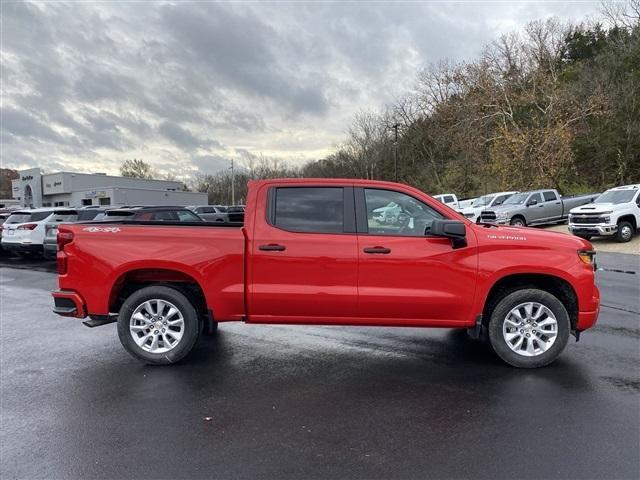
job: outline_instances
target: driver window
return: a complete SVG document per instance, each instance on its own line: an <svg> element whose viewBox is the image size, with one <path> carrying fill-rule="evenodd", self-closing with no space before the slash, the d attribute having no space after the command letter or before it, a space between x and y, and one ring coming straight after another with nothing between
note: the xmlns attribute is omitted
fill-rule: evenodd
<svg viewBox="0 0 640 480"><path fill-rule="evenodd" d="M376 235L411 236L424 236L434 219L443 219L442 215L427 205L408 195L396 191L375 189L364 189L367 215L368 233Z"/></svg>

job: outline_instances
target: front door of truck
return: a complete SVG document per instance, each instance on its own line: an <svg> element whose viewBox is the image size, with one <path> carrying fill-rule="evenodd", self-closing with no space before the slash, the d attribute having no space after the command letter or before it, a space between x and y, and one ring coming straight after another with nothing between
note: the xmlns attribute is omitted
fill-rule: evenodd
<svg viewBox="0 0 640 480"><path fill-rule="evenodd" d="M249 322L286 323L346 323L357 315L357 265L358 259L353 190L351 186L321 186L301 185L279 186L264 187L258 197L258 202L265 202L266 210L257 210L252 238L249 244L247 291Z"/></svg>
<svg viewBox="0 0 640 480"><path fill-rule="evenodd" d="M358 252L360 259L358 279L358 315L379 324L432 325L454 326L458 323L469 322L471 306L474 297L477 266L476 241L472 232L467 228L467 246L453 249L450 239L424 236L434 218L444 218L443 214L416 197L398 191L382 189L355 188L358 220ZM374 211L391 202L401 205L401 212L391 220L381 221Z"/></svg>

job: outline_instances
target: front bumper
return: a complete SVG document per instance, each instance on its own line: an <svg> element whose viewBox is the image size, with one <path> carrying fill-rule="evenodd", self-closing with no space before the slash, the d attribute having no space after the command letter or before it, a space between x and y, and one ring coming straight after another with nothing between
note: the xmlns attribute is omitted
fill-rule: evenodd
<svg viewBox="0 0 640 480"><path fill-rule="evenodd" d="M594 326L597 320L599 314L600 308L600 293L598 288L594 284L594 289L592 298L590 304L588 305L589 309L585 311L581 310L578 313L578 320L576 328L579 331L583 331L590 328Z"/></svg>
<svg viewBox="0 0 640 480"><path fill-rule="evenodd" d="M84 318L87 316L85 303L81 296L77 293L72 291L59 290L55 290L51 293L54 300L54 305L53 312L59 315L69 317Z"/></svg>
<svg viewBox="0 0 640 480"><path fill-rule="evenodd" d="M569 224L568 228L571 233L576 234L585 234L590 235L605 236L612 235L616 234L618 228L617 225L595 224L591 225L579 224Z"/></svg>

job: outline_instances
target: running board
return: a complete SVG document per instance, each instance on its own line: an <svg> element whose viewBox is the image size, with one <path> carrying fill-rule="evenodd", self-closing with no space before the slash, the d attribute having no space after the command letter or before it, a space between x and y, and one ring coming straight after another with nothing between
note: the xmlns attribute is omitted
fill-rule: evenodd
<svg viewBox="0 0 640 480"><path fill-rule="evenodd" d="M92 328L108 324L117 322L118 318L114 313L109 315L96 315L89 317L92 319L81 322L86 326Z"/></svg>

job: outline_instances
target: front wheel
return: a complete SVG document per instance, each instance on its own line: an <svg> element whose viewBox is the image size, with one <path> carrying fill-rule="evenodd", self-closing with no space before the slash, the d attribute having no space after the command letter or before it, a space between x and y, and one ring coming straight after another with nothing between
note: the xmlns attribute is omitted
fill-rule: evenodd
<svg viewBox="0 0 640 480"><path fill-rule="evenodd" d="M498 302L491 315L489 323L489 338L491 346L501 359L510 365L521 368L535 368L547 365L554 361L564 349L568 341L570 330L570 320L565 307L555 296L545 291L536 289L523 289L510 293Z"/></svg>
<svg viewBox="0 0 640 480"><path fill-rule="evenodd" d="M118 334L123 347L136 358L146 363L156 365L165 365L177 362L185 357L192 350L198 339L200 331L200 324L196 310L189 300L180 292L170 287L155 285L137 290L125 300L119 312L118 325Z"/></svg>
<svg viewBox="0 0 640 480"><path fill-rule="evenodd" d="M510 221L510 225L516 227L526 227L526 222L524 218L520 217L515 217Z"/></svg>
<svg viewBox="0 0 640 480"><path fill-rule="evenodd" d="M618 224L618 229L616 233L616 240L621 243L625 243L630 241L633 237L634 233L634 229L631 223L627 221L623 221Z"/></svg>

